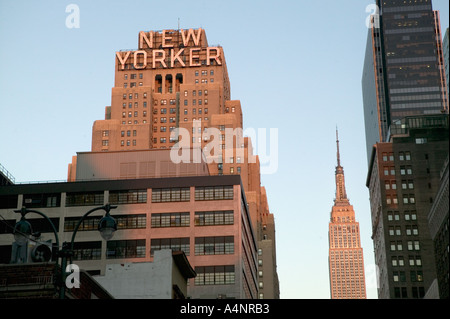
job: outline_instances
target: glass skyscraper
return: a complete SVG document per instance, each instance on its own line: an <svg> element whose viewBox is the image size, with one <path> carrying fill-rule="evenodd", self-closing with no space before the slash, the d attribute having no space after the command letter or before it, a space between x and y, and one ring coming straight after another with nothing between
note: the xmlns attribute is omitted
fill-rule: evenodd
<svg viewBox="0 0 450 319"><path fill-rule="evenodd" d="M366 127L367 156L369 161L373 145L377 142L387 142L391 124L408 116L448 113L448 105L442 44L442 37L440 28L439 13L433 10L431 0L419 0L412 2L407 2L395 0L376 0L379 11L377 15L372 16L372 24L369 29L362 81L365 123Z"/></svg>

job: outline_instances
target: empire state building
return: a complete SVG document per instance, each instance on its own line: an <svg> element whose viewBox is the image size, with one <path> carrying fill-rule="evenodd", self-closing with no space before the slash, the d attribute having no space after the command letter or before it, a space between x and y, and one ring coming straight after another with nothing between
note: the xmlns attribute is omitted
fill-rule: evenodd
<svg viewBox="0 0 450 319"><path fill-rule="evenodd" d="M336 198L332 208L329 226L329 263L330 281L331 299L366 299L365 277L364 272L363 250L360 241L360 231L359 224L355 219L355 212L347 197L345 185L344 172L340 162L339 139L336 131L337 145L336 189Z"/></svg>

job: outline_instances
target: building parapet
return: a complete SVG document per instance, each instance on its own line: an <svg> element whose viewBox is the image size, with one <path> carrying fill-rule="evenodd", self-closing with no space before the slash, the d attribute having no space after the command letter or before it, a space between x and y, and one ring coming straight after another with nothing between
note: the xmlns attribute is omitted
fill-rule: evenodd
<svg viewBox="0 0 450 319"><path fill-rule="evenodd" d="M0 162L0 173L3 174L6 179L6 183L13 184L15 184L15 180L14 176L10 173L8 171Z"/></svg>
<svg viewBox="0 0 450 319"><path fill-rule="evenodd" d="M438 115L416 116L406 117L393 123L390 128L388 134L388 141L395 136L403 135L408 136L411 129L436 129L440 128L447 129L449 128L449 119L448 114L436 114Z"/></svg>

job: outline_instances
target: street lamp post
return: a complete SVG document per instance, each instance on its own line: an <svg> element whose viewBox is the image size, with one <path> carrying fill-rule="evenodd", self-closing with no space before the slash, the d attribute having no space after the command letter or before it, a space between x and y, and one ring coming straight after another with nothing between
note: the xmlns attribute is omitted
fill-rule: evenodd
<svg viewBox="0 0 450 319"><path fill-rule="evenodd" d="M21 220L14 226L14 237L17 242L22 243L26 242L32 233L31 226L24 216L29 213L35 213L45 218L51 225L55 237L57 249L57 258L61 257L61 279L59 295L60 299L65 299L65 289L67 258L72 258L73 254L75 236L80 226L86 217L92 213L99 210L103 210L106 212L105 216L101 219L98 225L98 229L104 239L109 240L113 237L114 233L117 229L117 224L114 218L110 214L110 210L118 207L108 204L92 209L85 213L78 222L74 230L70 243L64 242L61 249L59 247L59 239L57 230L52 221L43 213L36 210L28 209L25 207L19 210L13 211L22 215ZM55 274L57 274L57 267L55 267ZM58 266L58 258L56 263Z"/></svg>

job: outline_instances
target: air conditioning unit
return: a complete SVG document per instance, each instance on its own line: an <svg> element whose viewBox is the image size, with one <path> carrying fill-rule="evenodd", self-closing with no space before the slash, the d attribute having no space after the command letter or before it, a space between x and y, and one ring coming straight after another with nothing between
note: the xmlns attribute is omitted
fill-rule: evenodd
<svg viewBox="0 0 450 319"><path fill-rule="evenodd" d="M51 261L52 257L52 240L42 241L28 240L27 243L22 244L15 242L12 243L12 248L11 259L10 263L15 264L33 263L42 262L47 262Z"/></svg>
<svg viewBox="0 0 450 319"><path fill-rule="evenodd" d="M52 240L48 240L44 242L40 242L30 241L29 248L29 255L28 262L47 262L51 261L52 257Z"/></svg>

